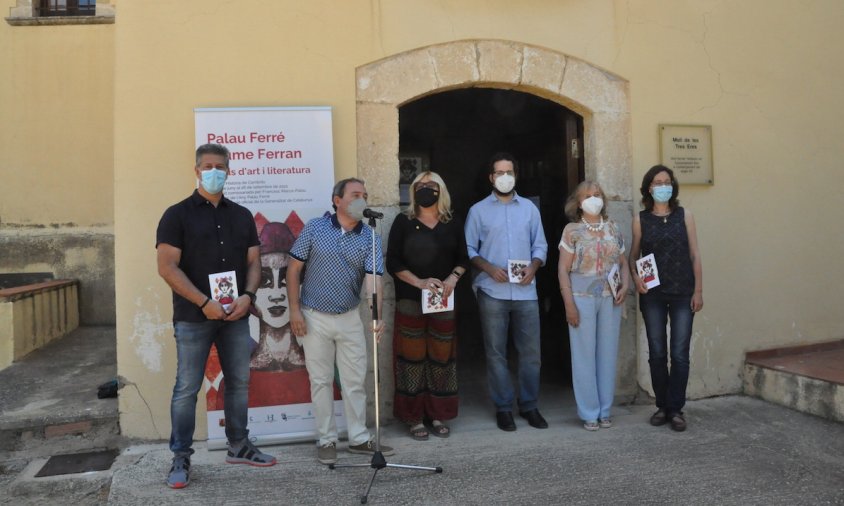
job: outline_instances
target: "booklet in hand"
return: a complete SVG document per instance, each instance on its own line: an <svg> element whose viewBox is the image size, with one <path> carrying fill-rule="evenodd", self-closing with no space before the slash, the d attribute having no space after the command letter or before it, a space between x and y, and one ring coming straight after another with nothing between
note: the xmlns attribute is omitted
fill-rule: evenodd
<svg viewBox="0 0 844 506"><path fill-rule="evenodd" d="M650 254L637 260L636 263L637 272L639 276L643 281L648 289L650 289L660 285L658 271L654 255Z"/></svg>
<svg viewBox="0 0 844 506"><path fill-rule="evenodd" d="M454 290L445 300L442 296L443 291L439 289L434 290L422 289L421 298L421 305L423 314L432 313L451 311L454 309L453 301L454 295Z"/></svg>
<svg viewBox="0 0 844 506"><path fill-rule="evenodd" d="M613 298L617 297L622 284L621 273L619 268L619 264L614 264L609 273L607 278L608 282Z"/></svg>
<svg viewBox="0 0 844 506"><path fill-rule="evenodd" d="M530 260L518 260L508 259L508 277L510 283L520 283L525 276L522 270L530 265Z"/></svg>
<svg viewBox="0 0 844 506"><path fill-rule="evenodd" d="M236 275L236 271L227 271L208 275L210 287L211 298L217 301L223 306L224 310L228 311L231 305L239 296L238 292Z"/></svg>

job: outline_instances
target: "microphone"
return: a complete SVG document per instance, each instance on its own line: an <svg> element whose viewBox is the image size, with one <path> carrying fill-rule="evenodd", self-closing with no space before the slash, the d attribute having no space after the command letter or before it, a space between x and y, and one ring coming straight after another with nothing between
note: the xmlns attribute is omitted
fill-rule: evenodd
<svg viewBox="0 0 844 506"><path fill-rule="evenodd" d="M372 210L372 209L367 208L363 210L363 217L373 219L381 219L385 216L384 215L383 213Z"/></svg>

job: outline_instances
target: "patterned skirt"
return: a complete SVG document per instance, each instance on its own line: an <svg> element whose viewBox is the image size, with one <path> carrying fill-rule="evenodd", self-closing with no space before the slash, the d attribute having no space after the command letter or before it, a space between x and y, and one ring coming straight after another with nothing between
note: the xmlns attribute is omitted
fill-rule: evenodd
<svg viewBox="0 0 844 506"><path fill-rule="evenodd" d="M448 420L457 417L458 408L456 360L457 356L457 343L455 333L455 311L422 314L420 301L401 299L396 304L394 339L393 343L395 384L394 416L407 423L418 423L424 419Z"/></svg>

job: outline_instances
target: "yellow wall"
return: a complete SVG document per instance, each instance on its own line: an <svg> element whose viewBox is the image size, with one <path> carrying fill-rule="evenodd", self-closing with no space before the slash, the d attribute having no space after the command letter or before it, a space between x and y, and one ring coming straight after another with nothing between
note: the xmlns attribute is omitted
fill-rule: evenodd
<svg viewBox="0 0 844 506"><path fill-rule="evenodd" d="M844 179L837 167L844 154L837 139L844 105L840 66L844 37L839 33L844 5L832 0L798 4L789 0L695 1L453 1L298 1L128 0L121 2L116 27L115 102L115 206L118 373L136 386L121 392L121 427L128 436L166 438L169 433L168 403L175 369L169 290L155 273L154 234L160 212L192 191L193 107L332 105L337 178L356 173L355 68L409 49L464 39L505 39L547 47L607 69L630 81L634 182L658 159L658 123L711 123L714 135L715 186L682 188L680 200L696 214L704 265L705 309L696 320L690 392L694 397L740 391L740 365L745 350L836 338L844 334L844 319L832 307L844 274L832 260L844 250L838 225L844 216L844 205L836 195Z"/></svg>
<svg viewBox="0 0 844 506"><path fill-rule="evenodd" d="M844 253L844 236L838 232L844 218L841 128L844 111L844 70L838 62L844 61L844 37L837 28L844 20L844 4L833 0L804 3L785 1L675 2L669 11L662 2L617 2L620 45L612 70L630 79L633 117L634 175L636 183L659 156L656 130L659 122L713 125L714 187L681 187L680 200L696 214L704 268L704 310L695 318L690 395L699 396L739 391L744 351L842 338L844 326L836 295L844 277L835 259ZM647 376L647 364L643 361L639 374Z"/></svg>
<svg viewBox="0 0 844 506"><path fill-rule="evenodd" d="M29 226L52 225L87 227L113 224L113 141L114 25L12 26L0 20L0 112L0 163L4 181L0 188L0 224ZM0 13L7 13L17 3L13 0L1 0Z"/></svg>
<svg viewBox="0 0 844 506"><path fill-rule="evenodd" d="M52 272L55 278L80 279L80 311L83 324L101 325L114 323L113 239L114 177L113 165L114 43L114 24L37 26L14 26L0 20L0 173L3 177L0 192L0 272ZM0 14L7 16L18 3L14 0L0 0Z"/></svg>

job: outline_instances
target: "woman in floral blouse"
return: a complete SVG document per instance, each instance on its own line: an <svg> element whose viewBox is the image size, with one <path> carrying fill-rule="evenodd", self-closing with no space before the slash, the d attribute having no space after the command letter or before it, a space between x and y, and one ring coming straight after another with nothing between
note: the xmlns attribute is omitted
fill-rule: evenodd
<svg viewBox="0 0 844 506"><path fill-rule="evenodd" d="M565 208L566 214L573 221L565 227L559 244L560 254L558 274L568 324L571 353L573 385L578 412L586 430L592 431L612 426L610 415L614 395L616 366L622 305L626 296L629 280L624 241L616 224L607 218L604 192L596 182L585 181L579 185L568 199ZM608 278L613 273L617 290L612 287Z"/></svg>

